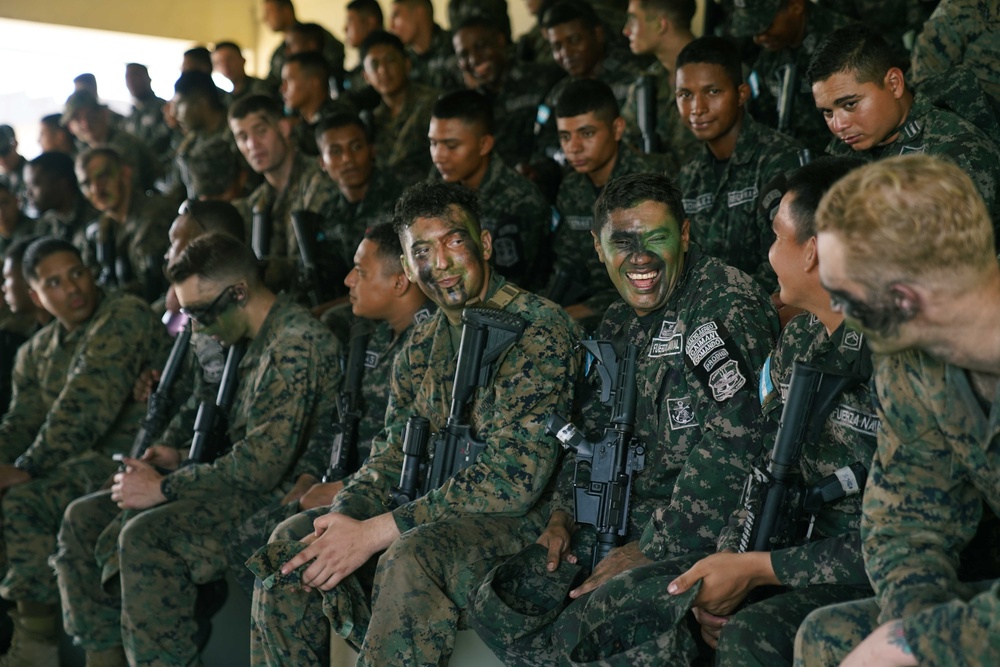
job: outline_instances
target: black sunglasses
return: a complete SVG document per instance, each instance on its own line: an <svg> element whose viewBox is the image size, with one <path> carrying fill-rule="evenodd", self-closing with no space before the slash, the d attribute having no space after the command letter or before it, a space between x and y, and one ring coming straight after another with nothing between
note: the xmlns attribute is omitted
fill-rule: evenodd
<svg viewBox="0 0 1000 667"><path fill-rule="evenodd" d="M211 327L216 321L232 304L235 300L235 291L236 285L230 285L223 290L212 302L204 306L182 307L179 311L203 327Z"/></svg>

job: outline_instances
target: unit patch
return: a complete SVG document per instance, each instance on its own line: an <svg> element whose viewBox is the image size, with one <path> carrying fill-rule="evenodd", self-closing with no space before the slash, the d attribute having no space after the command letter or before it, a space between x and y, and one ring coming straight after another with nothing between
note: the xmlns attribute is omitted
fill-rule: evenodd
<svg viewBox="0 0 1000 667"><path fill-rule="evenodd" d="M740 371L736 360L730 359L711 374L709 381L709 385L711 389L714 400L721 402L726 401L733 397L747 382L746 378Z"/></svg>
<svg viewBox="0 0 1000 667"><path fill-rule="evenodd" d="M364 364L365 368L373 369L377 367L380 357L379 353L371 350L367 350L365 354L365 360Z"/></svg>
<svg viewBox="0 0 1000 667"><path fill-rule="evenodd" d="M666 399L669 416L670 430L676 430L694 427L698 425L693 412L691 397L682 397L684 398Z"/></svg>

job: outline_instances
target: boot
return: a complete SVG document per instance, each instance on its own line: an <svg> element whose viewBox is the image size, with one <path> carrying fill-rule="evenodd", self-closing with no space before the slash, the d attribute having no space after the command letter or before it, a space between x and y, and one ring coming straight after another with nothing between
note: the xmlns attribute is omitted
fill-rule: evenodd
<svg viewBox="0 0 1000 667"><path fill-rule="evenodd" d="M117 646L112 648L99 650L86 650L86 667L128 667L128 665L124 651L122 646Z"/></svg>
<svg viewBox="0 0 1000 667"><path fill-rule="evenodd" d="M42 615L28 615L13 609L9 612L13 621L13 634L10 648L0 659L0 667L59 667L58 645L60 616L56 611ZM23 608L19 602L18 609Z"/></svg>

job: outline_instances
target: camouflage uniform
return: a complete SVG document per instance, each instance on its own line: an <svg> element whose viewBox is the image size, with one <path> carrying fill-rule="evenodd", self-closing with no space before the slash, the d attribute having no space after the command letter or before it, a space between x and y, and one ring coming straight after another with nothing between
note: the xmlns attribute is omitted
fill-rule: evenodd
<svg viewBox="0 0 1000 667"><path fill-rule="evenodd" d="M773 128L777 128L780 95L785 73L789 67L794 67L797 84L791 106L788 134L816 153L821 152L829 140L829 131L823 118L816 106L807 72L812 55L825 37L836 30L852 23L849 19L816 4L806 3L806 19L805 36L799 48L776 51L761 50L748 78L752 93L748 108L759 121Z"/></svg>
<svg viewBox="0 0 1000 667"><path fill-rule="evenodd" d="M32 480L9 489L3 497L4 537L7 548L7 568L0 590L6 600L30 600L48 604L59 603L56 583L46 558L55 551L56 536L64 508L75 498L98 488L116 468L110 454L127 450L137 432L141 408L131 401L132 384L142 368L161 362L168 342L167 333L147 306L134 297L121 294L104 294L90 320L68 333L58 321L52 321L21 347L16 358L13 381L14 397L0 427L0 458L31 473Z"/></svg>
<svg viewBox="0 0 1000 667"><path fill-rule="evenodd" d="M247 75L243 82L243 86L239 91L235 90L228 94L229 102L228 106L231 106L240 100L255 95L262 95L270 97L274 97L275 90L271 87L267 81L251 76Z"/></svg>
<svg viewBox="0 0 1000 667"><path fill-rule="evenodd" d="M448 0L448 15L449 25L454 28L460 25L466 20L472 18L481 18L488 19L492 22L499 24L509 43L512 37L507 0Z"/></svg>
<svg viewBox="0 0 1000 667"><path fill-rule="evenodd" d="M673 83L674 73L666 69L657 61L648 66L643 73L652 77L656 88L656 132L663 168L669 173L674 173L697 154L700 143L683 123L677 108ZM620 114L626 121L625 141L637 148L642 148L642 137L638 123L637 81L633 78Z"/></svg>
<svg viewBox="0 0 1000 667"><path fill-rule="evenodd" d="M374 129L374 151L377 163L383 170L390 171L406 186L425 179L432 166L428 133L433 107L439 94L437 89L410 82L404 104L398 116L392 117L388 108L383 102L373 111Z"/></svg>
<svg viewBox="0 0 1000 667"><path fill-rule="evenodd" d="M155 182L160 175L161 169L156 156L148 145L136 136L125 131L111 127L108 131L108 135L103 144L114 148L119 154L123 162L132 168L132 188L142 192L153 188Z"/></svg>
<svg viewBox="0 0 1000 667"><path fill-rule="evenodd" d="M861 535L866 568L876 593L875 599L818 610L805 620L796 639L796 665L834 665L879 624L902 618L904 637L919 665L992 665L1000 659L998 624L1000 617L1000 585L989 581L973 587L962 582L956 572L959 553L977 530L984 504L995 514L1000 513L1000 437L995 426L1000 396L985 400L973 388L964 369L937 360L922 351L911 350L876 359L878 411L882 427L864 498Z"/></svg>
<svg viewBox="0 0 1000 667"><path fill-rule="evenodd" d="M754 121L749 113L744 113L734 152L720 173L717 169L718 162L706 145L701 153L683 167L678 177L678 184L684 195L683 205L691 225L691 238L702 246L706 252L751 275L768 291L776 288L776 279L768 261L768 251L773 240L770 222L757 206L759 192L772 178L798 168L801 145L787 136Z"/></svg>
<svg viewBox="0 0 1000 667"><path fill-rule="evenodd" d="M294 582L299 573L284 577L270 576L287 549L277 541L251 559L262 584L255 588L253 608L252 653L254 664L327 665L330 628L363 650L359 664L441 664L448 659L470 590L491 567L531 542L544 523L537 504L557 464L558 444L545 433L545 420L552 411L568 411L578 366L572 350L576 331L568 317L551 303L520 290L504 310L522 316L528 323L523 336L497 363L493 384L477 392L470 423L487 445L475 464L455 474L444 486L391 512L402 535L385 551L327 593L304 593ZM389 488L399 480L402 458L401 439L406 420L412 413L430 418L432 432L444 426L455 369L456 344L444 313L415 328L395 362L384 432L373 441L369 460L335 499L331 510L360 520L386 512ZM308 512L280 525L271 539L298 538L312 529ZM489 301L505 286L505 280L493 273L486 293Z"/></svg>
<svg viewBox="0 0 1000 667"><path fill-rule="evenodd" d="M54 209L42 213L36 224L36 230L39 235L50 235L68 241L73 242L82 254L85 250L85 245L79 245L75 242L80 233L85 231L86 225L101 214L82 194L78 194L72 210L67 216Z"/></svg>
<svg viewBox="0 0 1000 667"><path fill-rule="evenodd" d="M530 62L552 66L557 66L552 52L550 44L539 23L536 22L527 32L521 35L516 44L516 51L518 59L522 62Z"/></svg>
<svg viewBox="0 0 1000 667"><path fill-rule="evenodd" d="M28 162L25 158L21 157L18 164L5 172L0 174L0 181L5 181L10 186L10 190L18 201L18 206L21 211L33 216L37 213L29 200L27 184L23 174ZM0 136L0 141L4 141L5 137Z"/></svg>
<svg viewBox="0 0 1000 667"><path fill-rule="evenodd" d="M511 60L501 82L498 92L492 93L482 88L478 90L493 102L495 151L508 165L514 166L531 161L536 149L536 136L535 131L539 105L543 103L548 93L557 82L566 75L560 67L533 63L524 63Z"/></svg>
<svg viewBox="0 0 1000 667"><path fill-rule="evenodd" d="M19 212L18 219L10 238L0 235L0 258L2 258L13 244L20 240L31 238L39 234L38 225L37 221L29 217L24 212Z"/></svg>
<svg viewBox="0 0 1000 667"><path fill-rule="evenodd" d="M367 229L378 223L391 220L394 207L403 189L402 185L389 170L374 166L365 196L361 201L352 204L339 192L331 201L330 207L325 217L326 227L324 231L326 239L334 243L341 261L345 267L352 268L354 255Z"/></svg>
<svg viewBox="0 0 1000 667"><path fill-rule="evenodd" d="M585 303L601 316L608 306L617 299L617 293L607 276L607 272L597 255L592 234L593 206L602 189L595 188L587 175L572 171L565 176L560 186L556 202L559 220L554 233L555 264L556 274L550 282L549 291L562 274L571 279L564 297L559 299L561 305L570 305L581 302ZM619 143L618 152L609 181L622 176L654 170L647 157L634 151L623 143Z"/></svg>
<svg viewBox="0 0 1000 667"><path fill-rule="evenodd" d="M410 48L406 48L411 61L410 81L431 88L441 91L455 90L463 88L463 82L452 40L452 33L434 24L429 50L423 54L418 54Z"/></svg>
<svg viewBox="0 0 1000 667"><path fill-rule="evenodd" d="M302 154L312 157L319 157L319 149L315 134L316 128L320 121L324 119L339 113L356 113L354 107L346 100L335 100L327 98L323 102L320 108L308 119L298 115L298 121L292 129L292 139Z"/></svg>
<svg viewBox="0 0 1000 667"><path fill-rule="evenodd" d="M224 122L215 131L205 132L191 132L185 136L176 151L174 159L179 173L179 177L184 186L186 198L196 199L203 194L196 186L196 173L216 172L231 173L234 159L239 164L243 164L243 158L239 153L229 125Z"/></svg>
<svg viewBox="0 0 1000 667"><path fill-rule="evenodd" d="M345 46L324 28L323 33L323 43L321 53L334 74L343 70L345 55ZM287 58L284 42L281 42L272 54L270 61L270 70L265 81L271 90L270 95L274 97L281 84L281 70Z"/></svg>
<svg viewBox="0 0 1000 667"><path fill-rule="evenodd" d="M910 79L916 86L934 74L946 72L952 67L963 64L971 68L975 73L983 88L996 99L1000 99L1000 4L987 0L943 0L923 27L913 46Z"/></svg>
<svg viewBox="0 0 1000 667"><path fill-rule="evenodd" d="M775 312L764 292L747 276L692 247L685 257L683 273L663 309L640 319L623 300L610 306L595 338L611 340L620 354L628 342L639 346L636 374L638 391L635 435L645 445L645 468L634 478L627 541L636 541L644 556L656 561L712 551L728 517L728 509L736 506L753 460L773 426L763 419L755 394L756 368L761 368L779 329ZM625 626L612 620L628 613L614 601L630 588L631 577L663 564L655 563L612 578L593 594L569 605L555 621L533 626L520 622L506 598L500 605L492 588L479 587L473 622L482 639L509 665L559 665L575 641L579 624L591 615L591 605L602 607L605 621L616 628ZM572 482L574 456L569 454L563 464L551 509L573 513ZM592 432L607 425L610 411L593 400L584 405L584 431ZM586 526L574 535L574 543L594 531Z"/></svg>
<svg viewBox="0 0 1000 667"><path fill-rule="evenodd" d="M124 129L145 143L157 158L158 163L163 164L169 158L171 141L173 132L166 124L162 111L166 101L152 94L148 100L133 100L133 107L125 122Z"/></svg>

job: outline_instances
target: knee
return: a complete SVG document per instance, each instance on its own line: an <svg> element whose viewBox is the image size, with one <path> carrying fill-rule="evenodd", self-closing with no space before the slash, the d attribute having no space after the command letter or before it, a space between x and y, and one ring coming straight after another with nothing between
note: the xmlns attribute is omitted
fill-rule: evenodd
<svg viewBox="0 0 1000 667"><path fill-rule="evenodd" d="M732 616L723 628L719 637L718 652L722 664L781 664L780 657L784 657L788 664L791 660L792 627L784 641L777 636L778 626L772 610L763 609L764 605L752 605ZM761 655L763 647L767 647L765 655ZM758 658L751 661L751 656Z"/></svg>
<svg viewBox="0 0 1000 667"><path fill-rule="evenodd" d="M839 664L839 659L835 658L836 652L831 643L831 631L836 624L835 618L836 614L829 607L817 609L810 613L800 625L795 638L794 650L795 656L795 665L803 667L822 667Z"/></svg>
<svg viewBox="0 0 1000 667"><path fill-rule="evenodd" d="M299 540L314 531L313 522L319 514L311 510L299 513L291 517L280 522L272 532L268 541L269 542L284 540Z"/></svg>

